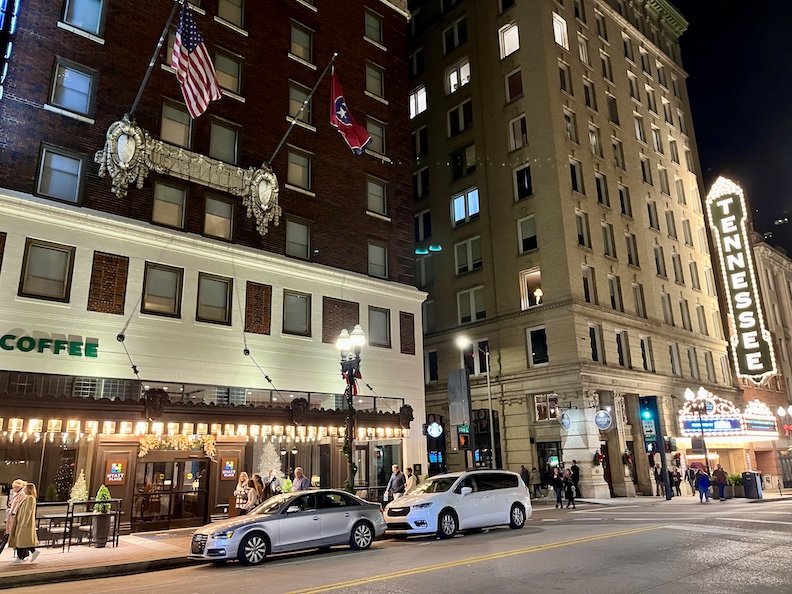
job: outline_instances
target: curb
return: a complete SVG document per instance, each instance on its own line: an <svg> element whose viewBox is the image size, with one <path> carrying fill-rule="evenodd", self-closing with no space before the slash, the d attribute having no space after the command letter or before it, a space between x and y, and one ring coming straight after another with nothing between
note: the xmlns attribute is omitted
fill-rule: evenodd
<svg viewBox="0 0 792 594"><path fill-rule="evenodd" d="M30 586L111 577L115 577L164 570L174 569L199 564L185 556L171 558L125 563L110 566L86 567L29 573L21 573L13 575L0 577L0 590L24 586Z"/></svg>

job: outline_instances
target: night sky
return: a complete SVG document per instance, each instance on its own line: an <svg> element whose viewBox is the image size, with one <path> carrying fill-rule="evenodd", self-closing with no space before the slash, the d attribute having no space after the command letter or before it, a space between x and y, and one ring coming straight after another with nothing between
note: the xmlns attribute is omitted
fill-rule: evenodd
<svg viewBox="0 0 792 594"><path fill-rule="evenodd" d="M688 86L706 193L720 174L742 185L753 212L755 230L762 232L773 230L775 235L768 243L783 246L792 256L792 222L780 227L773 224L787 213L792 221L792 76L792 45L789 30L792 25L792 1L788 0L672 0L689 22L689 29L681 37L683 65L688 73Z"/></svg>

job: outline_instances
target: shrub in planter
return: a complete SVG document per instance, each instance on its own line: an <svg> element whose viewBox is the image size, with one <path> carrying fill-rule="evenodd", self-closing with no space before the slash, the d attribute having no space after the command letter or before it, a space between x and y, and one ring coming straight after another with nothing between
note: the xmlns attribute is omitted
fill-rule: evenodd
<svg viewBox="0 0 792 594"><path fill-rule="evenodd" d="M109 501L112 499L110 492L103 483L96 494L96 502L94 506L94 513L96 514L93 519L93 530L95 545L98 548L104 548L108 539L111 519L109 513L111 505Z"/></svg>

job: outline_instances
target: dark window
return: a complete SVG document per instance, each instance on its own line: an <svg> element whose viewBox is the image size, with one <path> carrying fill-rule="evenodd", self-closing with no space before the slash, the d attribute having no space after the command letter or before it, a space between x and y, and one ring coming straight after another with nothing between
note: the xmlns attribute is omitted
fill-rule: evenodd
<svg viewBox="0 0 792 594"><path fill-rule="evenodd" d="M515 174L516 178L516 184L517 198L518 200L529 197L533 194L531 173L530 166L526 166L521 169L517 170Z"/></svg>

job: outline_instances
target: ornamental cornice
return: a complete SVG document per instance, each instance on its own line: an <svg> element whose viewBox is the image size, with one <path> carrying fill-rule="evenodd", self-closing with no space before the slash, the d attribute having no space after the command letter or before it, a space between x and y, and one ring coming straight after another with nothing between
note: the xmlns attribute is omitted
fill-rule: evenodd
<svg viewBox="0 0 792 594"><path fill-rule="evenodd" d="M658 15L660 19L672 29L677 36L681 36L687 29L689 24L678 9L666 0L646 0L645 4L646 8L653 10Z"/></svg>

